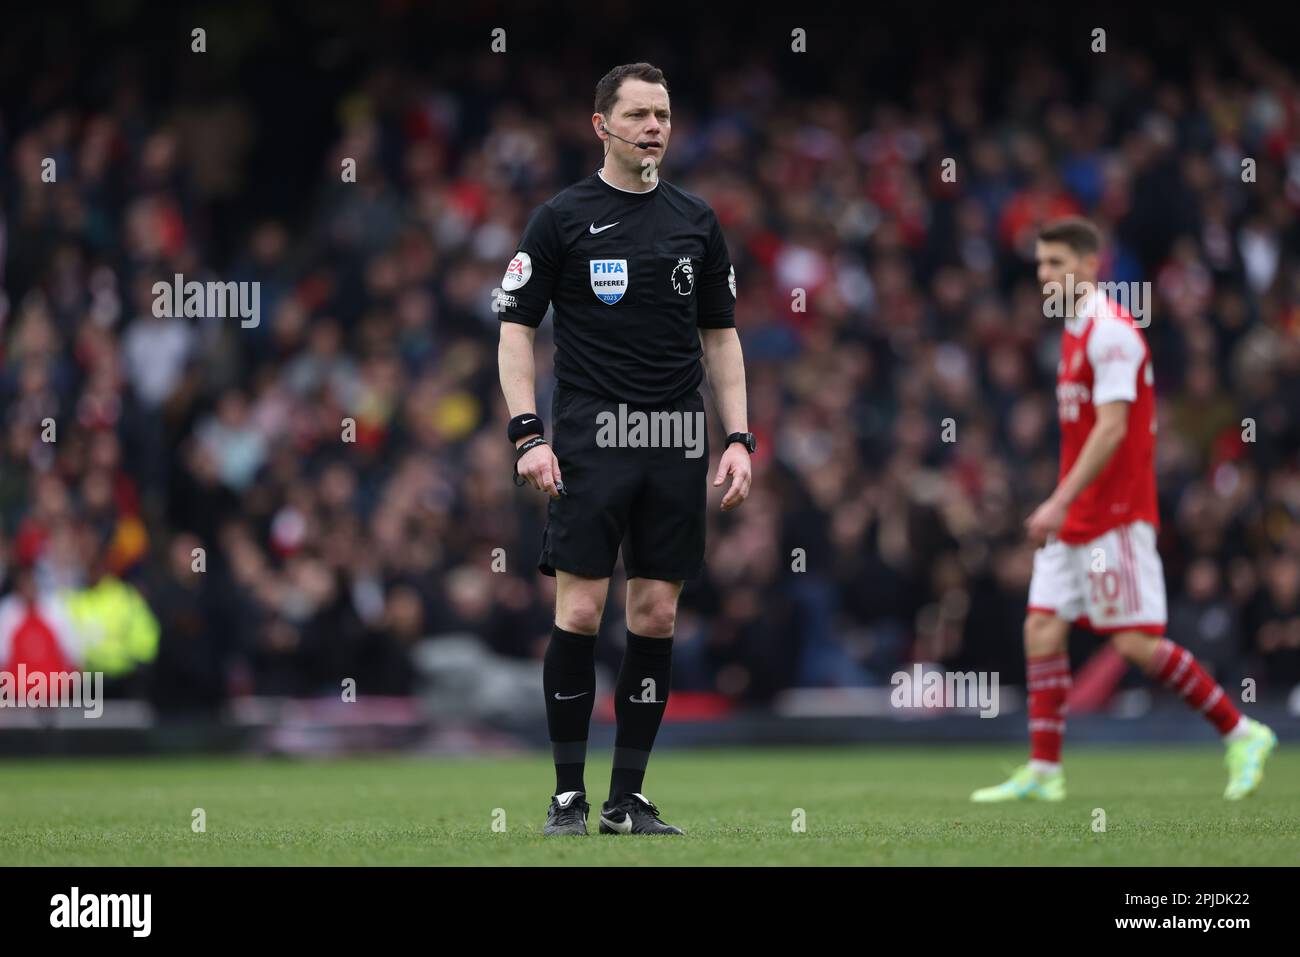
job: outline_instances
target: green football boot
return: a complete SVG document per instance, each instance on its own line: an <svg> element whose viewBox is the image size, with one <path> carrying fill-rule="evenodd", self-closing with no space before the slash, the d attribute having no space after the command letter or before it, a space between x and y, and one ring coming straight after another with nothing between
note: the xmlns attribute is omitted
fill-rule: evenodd
<svg viewBox="0 0 1300 957"><path fill-rule="evenodd" d="M978 803L992 803L1021 800L1039 800L1055 802L1064 800L1066 796L1065 780L1063 769L1044 775L1038 774L1027 764L1015 770L1010 779L1002 784L979 789L972 793L971 801Z"/></svg>
<svg viewBox="0 0 1300 957"><path fill-rule="evenodd" d="M1228 800L1239 800L1254 793L1262 780L1264 763L1278 744L1276 735L1268 726L1243 716L1242 720L1248 722L1249 735L1239 740L1228 743L1225 759L1229 772L1229 779L1223 797Z"/></svg>

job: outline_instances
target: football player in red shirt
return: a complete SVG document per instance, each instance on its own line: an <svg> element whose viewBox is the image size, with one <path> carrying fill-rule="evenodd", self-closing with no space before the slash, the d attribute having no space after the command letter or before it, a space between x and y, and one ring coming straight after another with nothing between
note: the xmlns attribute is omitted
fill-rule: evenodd
<svg viewBox="0 0 1300 957"><path fill-rule="evenodd" d="M1061 305L1060 312L1045 307L1045 314L1065 316L1056 388L1061 437L1060 469L1056 491L1025 521L1029 535L1036 546L1024 632L1029 706L1030 761L1004 783L974 791L972 800L979 803L1032 799L1055 801L1066 797L1060 758L1071 681L1066 643L1072 621L1108 636L1119 655L1168 687L1213 724L1226 743L1229 778L1224 797L1235 801L1256 791L1264 763L1277 744L1276 736L1266 725L1241 715L1231 699L1187 650L1165 636L1166 600L1162 566L1155 542L1159 523L1154 466L1156 416L1151 353L1131 314L1097 287L1100 238L1096 227L1085 219L1067 216L1042 228L1036 245L1037 273L1049 305Z"/></svg>

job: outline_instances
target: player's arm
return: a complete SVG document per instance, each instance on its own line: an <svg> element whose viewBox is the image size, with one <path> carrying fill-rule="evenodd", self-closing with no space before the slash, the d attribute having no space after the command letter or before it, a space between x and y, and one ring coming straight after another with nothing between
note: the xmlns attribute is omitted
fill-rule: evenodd
<svg viewBox="0 0 1300 957"><path fill-rule="evenodd" d="M1042 544L1062 526L1069 506L1096 478L1104 469L1122 443L1127 430L1128 411L1131 404L1127 401L1113 401L1096 406L1096 420L1073 466L1051 495L1026 521L1030 539L1036 544Z"/></svg>
<svg viewBox="0 0 1300 957"><path fill-rule="evenodd" d="M1096 420L1073 467L1056 489L1054 496L1064 507L1068 507L1103 470L1120 446L1126 434L1130 403L1126 401L1114 401L1096 406Z"/></svg>
<svg viewBox="0 0 1300 957"><path fill-rule="evenodd" d="M711 213L709 242L701 272L697 323L702 347L702 359L725 434L749 431L747 424L747 402L743 354L734 319L734 307L736 299L734 272L720 225ZM719 487L729 473L734 478L721 503L722 510L729 510L741 504L748 496L752 479L748 449L739 443L732 443L723 450L713 484Z"/></svg>
<svg viewBox="0 0 1300 957"><path fill-rule="evenodd" d="M1137 332L1123 323L1109 322L1095 329L1088 342L1087 355L1094 374L1092 397L1096 413L1096 420L1075 463L1053 493L1026 521L1029 537L1037 544L1043 543L1063 525L1069 506L1103 471L1125 438L1131 403L1136 400L1138 377L1145 358L1145 349Z"/></svg>
<svg viewBox="0 0 1300 957"><path fill-rule="evenodd" d="M537 413L534 352L535 333L549 306L555 282L561 247L553 211L545 205L538 208L530 218L518 251L508 267L493 305L501 320L498 351L499 379L511 418ZM536 444L516 462L516 472L537 488L545 491L552 497L558 497L557 485L562 481L559 464L549 444ZM537 434L525 434L515 441L516 447L537 438Z"/></svg>

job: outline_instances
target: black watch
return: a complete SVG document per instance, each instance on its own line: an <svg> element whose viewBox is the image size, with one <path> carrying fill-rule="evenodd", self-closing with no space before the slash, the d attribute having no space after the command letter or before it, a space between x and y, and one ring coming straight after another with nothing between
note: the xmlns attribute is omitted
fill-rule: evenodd
<svg viewBox="0 0 1300 957"><path fill-rule="evenodd" d="M727 446L736 442L742 443L746 448L750 454L754 453L757 447L756 438L752 432L736 432L728 435L726 441Z"/></svg>

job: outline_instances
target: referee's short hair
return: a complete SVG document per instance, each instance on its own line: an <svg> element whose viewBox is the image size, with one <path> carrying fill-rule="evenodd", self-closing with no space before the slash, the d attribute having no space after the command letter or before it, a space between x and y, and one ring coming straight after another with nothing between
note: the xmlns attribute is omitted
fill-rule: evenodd
<svg viewBox="0 0 1300 957"><path fill-rule="evenodd" d="M1054 220L1041 228L1037 238L1044 242L1060 242L1070 247L1076 255L1081 256L1099 252L1101 244L1100 232L1092 222L1080 216L1069 216Z"/></svg>
<svg viewBox="0 0 1300 957"><path fill-rule="evenodd" d="M595 112L608 117L618 97L618 92L622 82L628 78L644 80L650 83L663 85L667 92L668 87L663 71L647 62L639 62L617 66L609 71L596 85L595 94Z"/></svg>

